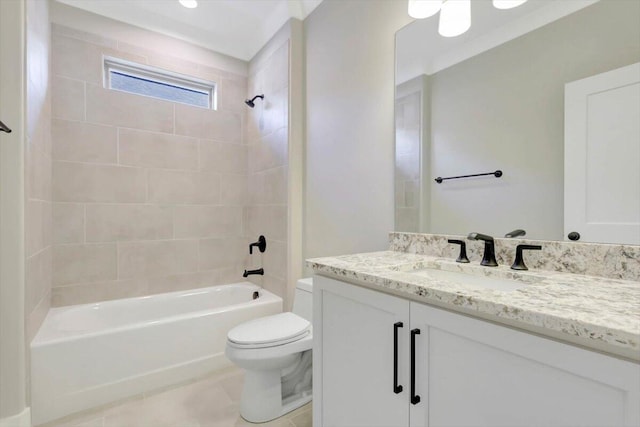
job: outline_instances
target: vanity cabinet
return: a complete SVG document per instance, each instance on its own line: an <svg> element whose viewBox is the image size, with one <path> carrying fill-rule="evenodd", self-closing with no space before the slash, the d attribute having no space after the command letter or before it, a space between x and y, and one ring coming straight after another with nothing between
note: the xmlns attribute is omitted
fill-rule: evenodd
<svg viewBox="0 0 640 427"><path fill-rule="evenodd" d="M640 365L489 322L321 276L314 277L314 426L334 427L359 426L541 426L640 426ZM412 404L412 377L415 397ZM394 381L395 368L397 379L398 390Z"/></svg>
<svg viewBox="0 0 640 427"><path fill-rule="evenodd" d="M399 361L408 358L408 340L405 332L409 325L409 303L405 300L354 286L345 286L340 282L315 276L313 292L314 339L313 358L314 426L350 426L387 427L399 425L409 426L409 415L405 391L396 394L393 389L394 335L398 335L398 381L406 389L409 376L408 365ZM319 395L322 409L318 410L317 399Z"/></svg>

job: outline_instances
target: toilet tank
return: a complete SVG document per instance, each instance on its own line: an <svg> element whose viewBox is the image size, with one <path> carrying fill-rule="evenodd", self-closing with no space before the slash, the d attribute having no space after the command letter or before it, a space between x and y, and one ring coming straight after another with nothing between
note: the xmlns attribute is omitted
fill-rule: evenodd
<svg viewBox="0 0 640 427"><path fill-rule="evenodd" d="M312 277L304 278L297 281L292 310L292 312L311 322L312 322Z"/></svg>

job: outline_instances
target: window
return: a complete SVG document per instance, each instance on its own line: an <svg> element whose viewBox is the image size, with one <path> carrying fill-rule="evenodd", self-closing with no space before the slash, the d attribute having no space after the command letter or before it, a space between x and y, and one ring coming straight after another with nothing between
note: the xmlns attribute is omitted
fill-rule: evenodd
<svg viewBox="0 0 640 427"><path fill-rule="evenodd" d="M105 83L106 88L127 92L205 108L215 109L216 103L216 83L206 81L144 65L108 57L104 57Z"/></svg>

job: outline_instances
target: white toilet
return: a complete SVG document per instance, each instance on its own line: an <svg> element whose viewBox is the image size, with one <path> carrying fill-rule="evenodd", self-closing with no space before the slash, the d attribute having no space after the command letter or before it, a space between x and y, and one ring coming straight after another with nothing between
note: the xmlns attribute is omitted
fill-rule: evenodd
<svg viewBox="0 0 640 427"><path fill-rule="evenodd" d="M245 420L256 423L269 421L279 417L311 401L312 397L311 365L312 331L312 278L298 280L296 287L292 312L281 313L248 321L232 329L227 336L226 356L238 366L246 370L240 406L240 414Z"/></svg>

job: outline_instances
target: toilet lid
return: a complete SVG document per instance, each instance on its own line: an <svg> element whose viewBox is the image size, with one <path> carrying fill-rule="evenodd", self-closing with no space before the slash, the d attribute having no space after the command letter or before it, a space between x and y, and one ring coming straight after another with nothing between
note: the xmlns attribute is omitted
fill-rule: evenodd
<svg viewBox="0 0 640 427"><path fill-rule="evenodd" d="M291 342L308 335L311 325L309 321L291 312L287 312L256 319L246 322L232 329L228 334L228 340L233 343L245 345L254 345L275 344L279 342Z"/></svg>

